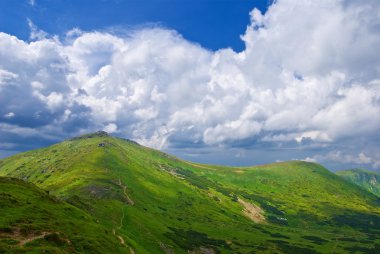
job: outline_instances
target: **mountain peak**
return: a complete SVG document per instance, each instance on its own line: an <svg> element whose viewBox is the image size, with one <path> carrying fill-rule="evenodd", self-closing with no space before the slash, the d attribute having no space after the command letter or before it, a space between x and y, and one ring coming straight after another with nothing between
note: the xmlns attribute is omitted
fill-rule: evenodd
<svg viewBox="0 0 380 254"><path fill-rule="evenodd" d="M100 137L110 137L112 136L107 133L108 132L102 131L98 131L96 132L82 135L69 139L70 141L84 139Z"/></svg>
<svg viewBox="0 0 380 254"><path fill-rule="evenodd" d="M138 146L125 139L114 137L105 132L96 132L77 137L72 141L64 142L42 149L26 152L0 161L0 176L15 177L32 183L42 190L30 191L21 184L14 184L7 188L0 178L0 217L5 219L0 221L0 249L42 253L43 248L63 253L81 252L102 253L256 253L326 253L334 244L335 252L345 253L359 251L370 253L380 253L378 243L373 238L380 230L380 210L377 197L333 174L318 164L299 161L285 162L248 167L233 167L199 164L174 158L159 151L142 146ZM370 183L379 183L380 179L360 178ZM345 236L345 238L330 240L331 235ZM209 230L221 224L225 230ZM33 214L22 212L33 207ZM32 243L23 246L28 241Z"/></svg>

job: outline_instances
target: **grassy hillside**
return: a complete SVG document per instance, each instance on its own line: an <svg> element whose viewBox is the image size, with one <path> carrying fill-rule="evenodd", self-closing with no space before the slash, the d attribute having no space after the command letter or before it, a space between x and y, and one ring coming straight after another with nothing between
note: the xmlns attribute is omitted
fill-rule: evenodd
<svg viewBox="0 0 380 254"><path fill-rule="evenodd" d="M379 197L380 197L380 173L375 172L362 169L351 169L349 170L344 170L336 172L336 174L353 183L371 192Z"/></svg>
<svg viewBox="0 0 380 254"><path fill-rule="evenodd" d="M380 249L380 207L377 197L331 173L320 165L303 162L291 162L244 168L236 168L194 164L142 146L127 140L111 137L103 133L95 133L70 140L42 149L19 154L0 161L0 175L16 177L34 183L59 199L69 203L98 220L99 225L114 233L113 239L132 253L233 253L344 253L351 252L378 253Z"/></svg>
<svg viewBox="0 0 380 254"><path fill-rule="evenodd" d="M121 252L123 248L108 229L98 224L95 219L87 213L73 206L61 201L38 188L34 185L14 178L0 177L0 253L94 253Z"/></svg>

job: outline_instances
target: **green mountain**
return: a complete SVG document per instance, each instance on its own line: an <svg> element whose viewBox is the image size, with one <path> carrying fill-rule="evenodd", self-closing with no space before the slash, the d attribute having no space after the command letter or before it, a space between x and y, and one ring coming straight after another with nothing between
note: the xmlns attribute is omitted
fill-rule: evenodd
<svg viewBox="0 0 380 254"><path fill-rule="evenodd" d="M103 253L112 252L117 253L123 250L117 240L109 229L98 223L96 218L93 217L88 213L58 199L32 184L14 178L0 177L0 253L71 253L76 251L86 253Z"/></svg>
<svg viewBox="0 0 380 254"><path fill-rule="evenodd" d="M358 185L372 193L380 197L380 173L375 172L362 169L351 169L349 170L344 170L336 172L336 174L353 183Z"/></svg>
<svg viewBox="0 0 380 254"><path fill-rule="evenodd" d="M0 176L15 177L34 184L44 192L29 184L17 182L20 186L30 186L30 192L45 193L46 211L51 212L49 220L45 220L44 213L40 212L39 200L30 199L33 206L28 213L23 213L23 227L36 225L31 234L40 236L45 232L53 232L67 243L61 252L93 253L83 248L92 247L103 253L348 253L380 253L380 202L376 196L330 172L318 164L296 161L251 167L225 167L192 163L140 145L132 141L109 136L104 131L71 139L49 147L19 154L0 161ZM0 217L7 213L7 221L0 220L0 227L12 232L17 232L19 219L16 214L28 207L19 197L14 196L20 206L8 212L0 208ZM1 248L27 248L37 251L48 241L45 236L20 247L17 236L12 241L12 234L0 234ZM74 244L78 233L87 240ZM57 201L56 206L50 205L49 199ZM12 209L11 204L3 204L8 209ZM70 223L78 226L70 230ZM108 251L98 248L99 243ZM91 226L81 228L81 223ZM65 210L65 206L73 209Z"/></svg>

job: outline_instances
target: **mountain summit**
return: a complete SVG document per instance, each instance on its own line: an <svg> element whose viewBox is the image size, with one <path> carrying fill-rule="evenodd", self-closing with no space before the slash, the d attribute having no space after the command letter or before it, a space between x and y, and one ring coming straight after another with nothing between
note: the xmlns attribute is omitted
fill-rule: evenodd
<svg viewBox="0 0 380 254"><path fill-rule="evenodd" d="M89 138L104 137L110 137L110 136L107 132L103 131L98 131L93 133L81 135L73 138L69 139L71 141L83 139Z"/></svg>
<svg viewBox="0 0 380 254"><path fill-rule="evenodd" d="M47 251L65 253L77 252L88 253L276 253L342 253L353 252L378 253L380 249L380 208L378 198L365 190L346 181L316 163L295 161L248 167L229 167L199 164L182 160L158 151L139 145L132 141L113 137L104 132L97 132L70 139L49 147L18 154L0 161L0 194L8 199L2 199L0 214L0 249L5 251L38 252ZM87 229L79 225L75 229L69 226L78 220L90 225ZM8 177L22 179L17 181Z"/></svg>

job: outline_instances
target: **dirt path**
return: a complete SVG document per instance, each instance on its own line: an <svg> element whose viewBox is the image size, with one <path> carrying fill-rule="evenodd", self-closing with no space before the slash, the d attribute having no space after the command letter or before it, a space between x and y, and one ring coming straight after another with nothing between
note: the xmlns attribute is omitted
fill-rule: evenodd
<svg viewBox="0 0 380 254"><path fill-rule="evenodd" d="M125 215L124 210L124 208L122 208L122 216L120 220L120 225L116 228L119 230L122 228Z"/></svg>
<svg viewBox="0 0 380 254"><path fill-rule="evenodd" d="M113 235L115 235L119 240L122 245L125 245L125 242L122 236L116 234L116 230L114 228L113 231Z"/></svg>
<svg viewBox="0 0 380 254"><path fill-rule="evenodd" d="M253 204L245 201L239 198L238 201L244 207L243 212L244 215L252 220L257 223L261 223L265 222L265 217L263 216L263 212L264 212L260 207Z"/></svg>
<svg viewBox="0 0 380 254"><path fill-rule="evenodd" d="M20 246L22 246L28 243L38 239L41 239L48 235L54 234L54 232L42 232L42 234L41 235L31 236L26 238L22 240L21 239L19 243L17 244Z"/></svg>
<svg viewBox="0 0 380 254"><path fill-rule="evenodd" d="M19 243L16 245L22 246L26 244L35 241L33 240L41 239L48 235L52 235L55 234L59 235L59 238L63 241L67 242L69 244L71 243L69 239L65 238L62 238L59 232L43 232L39 235L34 235L24 238L26 239L19 240Z"/></svg>
<svg viewBox="0 0 380 254"><path fill-rule="evenodd" d="M118 238L121 244L129 248L130 254L135 254L135 251L130 247L125 244L125 242L124 238L116 233L116 230L120 230L122 228L124 219L125 217L124 207L122 207L122 216L120 220L120 223L118 227L113 229L112 231L114 236L115 235ZM126 186L122 184L121 179L118 179L118 186L120 186L123 190L123 192L127 200L130 205L134 205L134 201L129 197L127 192L127 188Z"/></svg>
<svg viewBox="0 0 380 254"><path fill-rule="evenodd" d="M66 243L71 244L71 242L68 238L64 237L61 233L57 231L53 232L49 232L45 231L41 232L32 232L25 236L26 235L21 234L21 232L20 228L13 228L11 232L3 233L5 232L0 232L0 239L2 239L2 237L9 238L18 242L17 245L20 246L24 246L24 245L39 239L43 239L47 236L55 234L58 235L58 236L61 241L65 241Z"/></svg>
<svg viewBox="0 0 380 254"><path fill-rule="evenodd" d="M20 229L15 229L14 231L10 233L6 233L0 234L0 238L4 236L4 237L8 237L19 242L16 244L19 246L23 246L28 243L38 239L41 239L48 235L54 234L56 232L42 232L42 233L38 235L32 234L28 236L22 236L20 232Z"/></svg>
<svg viewBox="0 0 380 254"><path fill-rule="evenodd" d="M119 239L120 244L128 248L129 248L130 254L135 254L135 251L130 247L125 244L125 242L124 238L120 235L117 234L116 230L120 230L122 228L124 219L125 217L124 207L122 207L122 217L121 217L119 226L117 228L113 228L112 230L112 234ZM128 196L127 192L127 188L126 186L122 184L120 177L118 180L118 184L117 185L123 188L123 192L127 200L130 205L134 205L134 203L132 199ZM106 173L110 172L108 168L105 168ZM107 148L103 151L108 152Z"/></svg>
<svg viewBox="0 0 380 254"><path fill-rule="evenodd" d="M122 184L121 180L119 179L118 185L123 188L123 192L127 200L130 205L134 205L134 201L130 198L127 192L127 188L126 186Z"/></svg>

